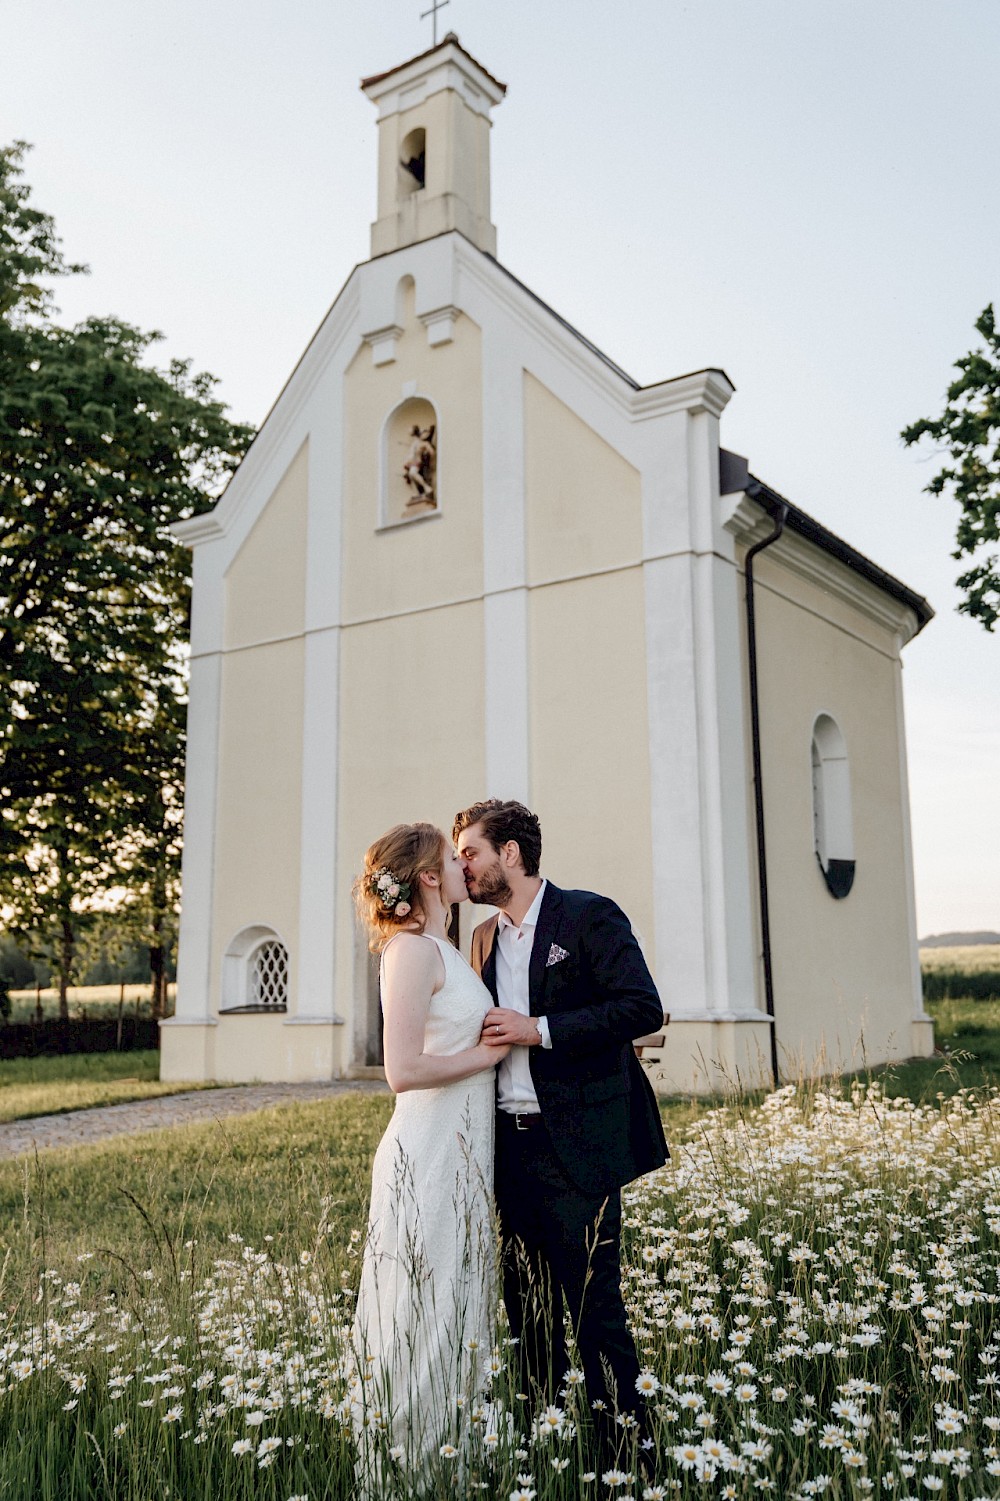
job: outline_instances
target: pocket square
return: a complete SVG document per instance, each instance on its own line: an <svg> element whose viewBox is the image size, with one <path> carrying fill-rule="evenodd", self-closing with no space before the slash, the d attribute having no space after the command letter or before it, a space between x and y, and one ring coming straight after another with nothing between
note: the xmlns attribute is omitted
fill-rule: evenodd
<svg viewBox="0 0 1000 1501"><path fill-rule="evenodd" d="M551 943L546 963L546 967L550 967L560 962L568 957L568 951L564 949L555 943Z"/></svg>

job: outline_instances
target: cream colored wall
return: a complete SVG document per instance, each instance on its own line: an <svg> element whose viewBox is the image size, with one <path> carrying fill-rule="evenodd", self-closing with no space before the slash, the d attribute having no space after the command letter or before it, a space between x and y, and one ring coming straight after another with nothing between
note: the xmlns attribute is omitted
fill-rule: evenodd
<svg viewBox="0 0 1000 1501"><path fill-rule="evenodd" d="M344 629L342 640L340 696L341 726L339 781L340 827L338 861L338 994L343 1012L354 1009L353 1023L360 1033L364 1028L365 975L355 972L358 955L349 893L368 845L396 822L429 821L438 824L449 838L455 812L485 795L482 603L477 601ZM353 1054L354 1036L344 1042Z"/></svg>
<svg viewBox="0 0 1000 1501"><path fill-rule="evenodd" d="M308 488L308 442L301 446L229 568L226 576L225 649L233 648L300 633L303 629L306 563Z"/></svg>
<svg viewBox="0 0 1000 1501"><path fill-rule="evenodd" d="M304 641L299 639L227 653L222 670L222 725L219 756L211 995L217 1007L220 997L221 957L238 931L251 924L267 924L281 936L290 951L289 1012L295 1011L299 897Z"/></svg>
<svg viewBox="0 0 1000 1501"><path fill-rule="evenodd" d="M279 934L289 949L289 1014L295 1011L299 895L304 646L303 636L308 494L308 443L303 443L231 564L226 576L225 651L222 668L211 985L213 1009L221 1003L222 957L237 932L251 924L266 924ZM227 1064L222 1077L242 1077Z"/></svg>
<svg viewBox="0 0 1000 1501"><path fill-rule="evenodd" d="M452 343L429 347L425 328L415 316L412 283L400 295L403 330L394 363L375 368L370 349L363 345L345 376L345 465L343 555L348 561L342 581L344 622L348 624L383 615L400 615L480 594L482 587L482 401L480 331L466 316L457 317ZM438 513L378 531L379 473L383 422L414 382L415 394L433 397L438 417Z"/></svg>
<svg viewBox="0 0 1000 1501"><path fill-rule="evenodd" d="M648 963L654 965L649 763L642 571L637 568L533 589L530 594L529 625L531 771L532 802L541 820L544 843L543 871L560 885L598 891L614 898L627 913L642 942Z"/></svg>
<svg viewBox="0 0 1000 1501"><path fill-rule="evenodd" d="M524 375L525 500L528 580L530 584L632 564L642 557L641 476L637 470L529 372Z"/></svg>
<svg viewBox="0 0 1000 1501"><path fill-rule="evenodd" d="M773 557L762 555L755 569L763 777L776 1016L782 1072L787 1077L825 1057L827 1067L856 1068L912 1052L914 1013L904 872L904 827L894 675L900 670L893 633L812 583L796 578ZM843 733L849 757L856 872L853 888L845 899L835 900L827 890L814 853L811 747L812 726L821 712L831 713Z"/></svg>

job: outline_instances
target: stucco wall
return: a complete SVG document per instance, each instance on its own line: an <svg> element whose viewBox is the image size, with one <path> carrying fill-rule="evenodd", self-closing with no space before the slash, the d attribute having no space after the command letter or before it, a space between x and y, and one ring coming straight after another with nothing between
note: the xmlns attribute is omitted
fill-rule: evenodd
<svg viewBox="0 0 1000 1501"><path fill-rule="evenodd" d="M225 646L226 650L299 633L303 630L306 565L308 489L308 443L304 441L227 571L225 585Z"/></svg>
<svg viewBox="0 0 1000 1501"><path fill-rule="evenodd" d="M524 375L525 508L528 584L637 563L642 554L641 476L637 470L529 372Z"/></svg>
<svg viewBox="0 0 1000 1501"><path fill-rule="evenodd" d="M530 701L532 801L543 825L544 872L561 885L596 890L614 898L625 909L642 941L648 963L654 965L648 733L641 569L537 588L530 594Z"/></svg>
<svg viewBox="0 0 1000 1501"><path fill-rule="evenodd" d="M222 998L222 956L238 932L253 923L272 927L289 949L289 1013L295 1014L299 897L304 646L303 631L308 499L308 443L304 441L229 567L225 581L224 657L222 663L210 998L211 1011L217 1012ZM227 1068L223 1076L237 1077Z"/></svg>
<svg viewBox="0 0 1000 1501"><path fill-rule="evenodd" d="M344 623L409 612L479 594L482 589L482 396L479 328L465 316L456 319L453 342L430 347L424 327L414 315L413 282L404 282L398 291L398 318L403 330L393 363L376 368L369 347L362 345L345 378L345 464L342 597ZM383 427L388 416L401 401L414 394L431 397L437 410L439 513L377 531Z"/></svg>
<svg viewBox="0 0 1000 1501"><path fill-rule="evenodd" d="M218 771L219 795L217 819L211 995L213 1010L218 1008L221 991L221 957L235 935L247 925L262 924L274 928L289 949L289 1012L294 1013L296 1002L296 964L299 912L304 643L300 638L226 653L222 670L222 722Z"/></svg>
<svg viewBox="0 0 1000 1501"><path fill-rule="evenodd" d="M904 818L896 680L900 667L894 633L813 583L791 575L778 558L764 554L758 561L756 590L762 755L776 1017L783 1073L789 1076L824 1057L829 1067L861 1068L866 1062L911 1054L914 1003L905 871ZM842 731L849 756L856 873L853 887L845 899L835 900L826 887L814 850L811 744L813 724L820 713L832 715Z"/></svg>
<svg viewBox="0 0 1000 1501"><path fill-rule="evenodd" d="M356 626L343 631L341 665L340 819L338 861L337 995L340 1008L350 1019L343 1061L360 1061L361 1040L367 1029L367 961L357 941L350 891L368 845L395 822L434 821L449 836L455 811L484 795L485 777L482 604L478 601Z"/></svg>

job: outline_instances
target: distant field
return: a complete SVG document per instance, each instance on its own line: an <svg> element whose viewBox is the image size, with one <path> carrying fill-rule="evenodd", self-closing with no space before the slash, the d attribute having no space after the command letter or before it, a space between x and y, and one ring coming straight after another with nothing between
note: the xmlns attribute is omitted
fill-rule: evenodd
<svg viewBox="0 0 1000 1501"><path fill-rule="evenodd" d="M70 987L68 993L70 1016L117 1016L120 987L116 984L103 986ZM124 989L124 1011L129 1014L150 1015L150 987L148 983L126 985ZM11 991L12 1021L29 1020L35 1015L36 991L32 988ZM43 1015L50 1018L58 1015L59 999L57 988L43 988L40 996ZM168 988L168 1011L172 1012L176 994L176 986L172 984Z"/></svg>
<svg viewBox="0 0 1000 1501"><path fill-rule="evenodd" d="M946 947L920 948L919 955L921 968L926 972L944 969L974 973L1000 969L1000 944L983 944Z"/></svg>

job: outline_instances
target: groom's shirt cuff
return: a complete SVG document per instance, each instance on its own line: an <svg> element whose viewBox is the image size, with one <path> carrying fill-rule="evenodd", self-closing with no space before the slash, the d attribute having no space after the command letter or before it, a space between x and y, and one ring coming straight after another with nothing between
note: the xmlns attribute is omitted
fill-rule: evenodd
<svg viewBox="0 0 1000 1501"><path fill-rule="evenodd" d="M544 1016L537 1016L535 1019L537 1028L540 1034L542 1048L551 1049L552 1045L552 1041L549 1030L548 1018Z"/></svg>

